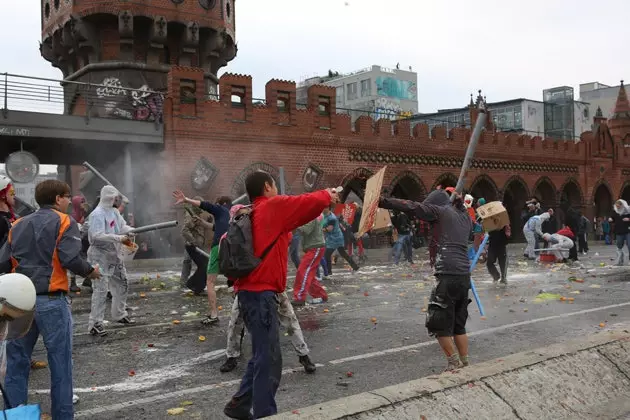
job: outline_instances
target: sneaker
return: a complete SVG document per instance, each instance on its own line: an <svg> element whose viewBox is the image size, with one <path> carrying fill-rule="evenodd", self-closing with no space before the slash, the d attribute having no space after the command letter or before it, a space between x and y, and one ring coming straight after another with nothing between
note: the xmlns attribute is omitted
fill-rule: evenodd
<svg viewBox="0 0 630 420"><path fill-rule="evenodd" d="M303 365L305 372L310 374L315 372L316 368L315 364L313 364L308 355L304 355L299 357L299 363Z"/></svg>
<svg viewBox="0 0 630 420"><path fill-rule="evenodd" d="M245 406L242 402L237 399L238 398L233 397L226 405L223 411L226 416L233 419L242 420L253 420L254 418L250 411L250 408Z"/></svg>
<svg viewBox="0 0 630 420"><path fill-rule="evenodd" d="M136 321L131 319L127 316L117 321L119 323L127 325L132 325L136 324Z"/></svg>
<svg viewBox="0 0 630 420"><path fill-rule="evenodd" d="M229 372L233 370L237 367L238 362L237 358L232 357L228 357L224 364L220 367L220 371L224 373Z"/></svg>
<svg viewBox="0 0 630 420"><path fill-rule="evenodd" d="M94 336L98 336L103 337L107 335L108 334L104 329L103 325L101 324L96 324L90 329L89 333Z"/></svg>
<svg viewBox="0 0 630 420"><path fill-rule="evenodd" d="M77 394L73 394L73 396L72 400L73 404L77 404L80 400L78 395Z"/></svg>
<svg viewBox="0 0 630 420"><path fill-rule="evenodd" d="M202 324L207 326L216 324L219 322L219 318L217 317L212 317L209 315L208 314L201 322Z"/></svg>
<svg viewBox="0 0 630 420"><path fill-rule="evenodd" d="M500 281L500 284L503 285L507 285L507 280L504 278L503 277Z"/></svg>

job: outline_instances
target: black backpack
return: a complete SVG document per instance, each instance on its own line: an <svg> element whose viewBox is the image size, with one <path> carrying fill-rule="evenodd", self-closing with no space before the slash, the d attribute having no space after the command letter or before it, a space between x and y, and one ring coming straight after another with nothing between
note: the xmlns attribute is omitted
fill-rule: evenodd
<svg viewBox="0 0 630 420"><path fill-rule="evenodd" d="M228 227L226 235L220 242L218 258L219 266L219 272L229 278L241 278L246 276L257 268L270 250L276 244L277 237L264 251L260 258L255 256L253 248L253 241L251 216L252 211L238 216L231 220Z"/></svg>

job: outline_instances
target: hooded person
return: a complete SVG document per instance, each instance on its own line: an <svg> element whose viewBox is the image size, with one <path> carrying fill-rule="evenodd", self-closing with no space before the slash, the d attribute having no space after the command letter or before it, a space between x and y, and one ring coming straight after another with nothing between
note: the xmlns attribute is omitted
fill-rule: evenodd
<svg viewBox="0 0 630 420"><path fill-rule="evenodd" d="M613 222L615 237L616 235L617 257L616 265L620 266L624 264L624 253L623 251L624 241L627 247L630 259L630 207L626 201L622 199L618 199L613 206L614 213L608 221Z"/></svg>
<svg viewBox="0 0 630 420"><path fill-rule="evenodd" d="M87 253L88 261L92 264L98 264L101 270L102 275L101 279L93 280L92 285L93 292L88 327L89 333L96 336L103 336L108 335L103 326L108 288L111 292L112 300L111 314L114 321L124 324L133 324L126 309L126 302L128 290L128 285L122 256L123 244L131 242L129 235L132 229L125 221L116 207L122 202L122 196L117 189L107 184L101 190L99 204L90 215L88 235L90 246Z"/></svg>
<svg viewBox="0 0 630 420"><path fill-rule="evenodd" d="M432 220L424 220L430 223L431 227L431 237L429 247L430 266L434 269L435 265L440 235L440 227L437 218ZM427 196L423 202L423 204L442 206L449 204L449 198L448 187L446 191L441 189L437 189L433 191Z"/></svg>
<svg viewBox="0 0 630 420"><path fill-rule="evenodd" d="M0 246L2 246L6 241L11 225L15 220L14 210L13 209L15 205L15 191L10 179L4 176L0 176Z"/></svg>
<svg viewBox="0 0 630 420"><path fill-rule="evenodd" d="M549 234L549 233L543 234L543 239L550 244L549 245L553 250L556 262L567 261L562 252L567 252L573 247L574 243L569 237L561 235L560 233Z"/></svg>
<svg viewBox="0 0 630 420"><path fill-rule="evenodd" d="M542 225L545 221L549 220L552 212L552 210L548 210L550 211L545 212L540 215L536 215L529 218L529 220L525 224L523 228L523 233L525 237L527 242L527 246L524 253L527 258L534 260L536 257L536 248L537 240L536 235L542 238L543 234L542 229Z"/></svg>

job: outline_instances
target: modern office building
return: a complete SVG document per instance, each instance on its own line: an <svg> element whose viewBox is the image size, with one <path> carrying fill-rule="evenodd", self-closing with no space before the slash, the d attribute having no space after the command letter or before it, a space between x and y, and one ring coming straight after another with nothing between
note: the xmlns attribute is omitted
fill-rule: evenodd
<svg viewBox="0 0 630 420"><path fill-rule="evenodd" d="M418 112L417 80L417 74L411 70L403 70L399 68L391 69L375 65L349 73L343 74L330 70L327 75L307 78L298 84L296 95L297 104L306 104L307 91L310 86L320 84L336 87L336 108L338 113L350 113L353 122L361 115L369 115L375 120L382 118L396 119L412 116Z"/></svg>

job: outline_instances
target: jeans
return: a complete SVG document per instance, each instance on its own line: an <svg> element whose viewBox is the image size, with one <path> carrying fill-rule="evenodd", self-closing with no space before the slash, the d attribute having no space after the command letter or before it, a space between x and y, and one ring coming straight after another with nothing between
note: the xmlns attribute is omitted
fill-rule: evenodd
<svg viewBox="0 0 630 420"><path fill-rule="evenodd" d="M335 250L339 253L339 255L347 261L354 271L356 271L360 268L358 266L347 253L344 247L342 246L338 248L326 248L325 252L324 257L329 275L332 275L332 266L333 266L331 257Z"/></svg>
<svg viewBox="0 0 630 420"><path fill-rule="evenodd" d="M52 420L68 420L73 419L72 347L73 327L69 298L65 296L58 296L38 295L36 299L35 316L30 329L24 337L7 342L7 369L5 383L5 388L9 402L14 406L27 403L29 374L31 370L31 358L33 349L41 333L46 348L51 378Z"/></svg>
<svg viewBox="0 0 630 420"><path fill-rule="evenodd" d="M301 261L299 255L300 235L297 231L293 234L291 242L289 247L289 251L290 257L296 269L299 267Z"/></svg>
<svg viewBox="0 0 630 420"><path fill-rule="evenodd" d="M277 411L275 396L281 379L282 365L282 359L279 339L278 296L272 291L258 292L240 291L238 294L239 308L244 320L247 329L251 336L252 348L252 357L249 362L238 392L233 396L239 403L247 408L253 407L254 418L260 418L275 415Z"/></svg>
<svg viewBox="0 0 630 420"><path fill-rule="evenodd" d="M393 251L394 261L395 264L398 264L400 259L401 254L404 250L405 257L407 261L411 263L413 262L412 255L412 243L410 234L399 234L398 239L394 245Z"/></svg>

